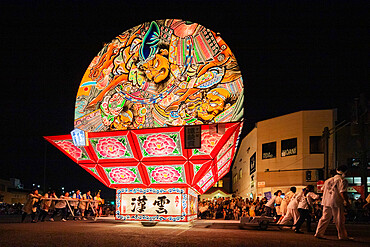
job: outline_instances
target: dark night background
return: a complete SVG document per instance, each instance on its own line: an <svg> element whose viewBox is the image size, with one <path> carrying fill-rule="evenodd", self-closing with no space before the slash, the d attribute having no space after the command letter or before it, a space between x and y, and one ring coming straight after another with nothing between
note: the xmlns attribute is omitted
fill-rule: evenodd
<svg viewBox="0 0 370 247"><path fill-rule="evenodd" d="M26 188L31 188L32 183L43 185L45 169L47 187L59 188L63 186L69 191L80 187L81 191L103 189L102 198L113 197L114 191L107 188L50 144L44 140L42 136L68 134L73 128L75 96L84 72L95 55L101 50L103 42L109 42L117 35L132 27L147 21L170 18L177 18L199 23L216 32L220 32L222 37L231 48L240 65L245 83L245 115L246 123L245 134L258 121L301 110L337 108L339 120L349 120L353 99L369 89L369 46L370 42L369 1L256 1L176 1L30 1L2 0L0 4L1 80L1 111L2 119L0 179L20 178Z"/></svg>

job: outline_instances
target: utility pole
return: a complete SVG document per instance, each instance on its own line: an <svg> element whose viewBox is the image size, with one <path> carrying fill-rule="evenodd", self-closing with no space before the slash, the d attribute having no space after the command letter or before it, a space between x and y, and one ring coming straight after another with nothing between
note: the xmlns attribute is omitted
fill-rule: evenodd
<svg viewBox="0 0 370 247"><path fill-rule="evenodd" d="M335 134L337 132L345 127L351 123L351 122L344 123L347 121L343 121L331 129L330 129L327 127L325 127L322 135L323 146L324 156L324 178L325 180L329 178L330 177L329 166L329 140L330 136ZM336 146L336 143L334 143L334 146Z"/></svg>
<svg viewBox="0 0 370 247"><path fill-rule="evenodd" d="M324 152L324 180L328 179L329 177L329 144L330 132L328 127L325 127L322 136Z"/></svg>
<svg viewBox="0 0 370 247"><path fill-rule="evenodd" d="M368 170L368 163L367 156L368 148L367 146L368 142L367 137L368 139L368 128L369 121L368 102L364 94L360 94L360 98L356 98L354 101L352 125L352 135L358 135L360 146L360 165L361 179L361 183L364 187L364 194L366 199L368 192L367 178Z"/></svg>

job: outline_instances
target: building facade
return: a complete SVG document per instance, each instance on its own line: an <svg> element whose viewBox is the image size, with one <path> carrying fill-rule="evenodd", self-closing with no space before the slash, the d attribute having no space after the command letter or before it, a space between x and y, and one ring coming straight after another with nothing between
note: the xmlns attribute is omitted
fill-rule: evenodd
<svg viewBox="0 0 370 247"><path fill-rule="evenodd" d="M311 111L301 111L258 122L253 130L243 139L234 162L232 170L232 181L233 191L237 196L248 197L270 197L276 190L280 189L284 192L288 191L291 186L295 186L299 189L311 184L315 185L320 177L321 179L324 166L324 153L321 136L325 127L332 128L336 119L336 110L313 110ZM329 170L334 168L334 152L333 137L329 141L329 150L328 154L329 162Z"/></svg>
<svg viewBox="0 0 370 247"><path fill-rule="evenodd" d="M6 203L10 204L17 203L25 203L27 199L27 195L29 194L29 190L25 190L19 187L20 183L19 179L14 179L6 180L0 179L0 203Z"/></svg>

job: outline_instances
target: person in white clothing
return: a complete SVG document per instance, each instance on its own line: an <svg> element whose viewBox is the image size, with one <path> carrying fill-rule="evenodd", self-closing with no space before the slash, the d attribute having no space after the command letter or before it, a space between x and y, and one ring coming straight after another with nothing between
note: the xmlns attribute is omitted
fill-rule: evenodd
<svg viewBox="0 0 370 247"><path fill-rule="evenodd" d="M314 190L314 186L312 185L308 185L302 192L298 194L297 198L298 202L298 210L300 215L298 220L296 224L295 225L295 233L303 233L300 229L302 225L305 221L307 218L307 231L311 233L311 214L313 206L314 201L320 198L319 195L318 195L313 192Z"/></svg>
<svg viewBox="0 0 370 247"><path fill-rule="evenodd" d="M322 201L323 209L323 214L319 221L315 236L317 238L324 238L324 234L329 224L332 217L334 222L335 222L338 233L338 238L341 240L347 240L352 239L348 237L347 232L345 228L345 219L344 210L345 206L349 206L347 194L348 181L344 179L347 170L347 166L340 166L337 170L337 174L333 177L326 180L323 186L323 197Z"/></svg>
<svg viewBox="0 0 370 247"><path fill-rule="evenodd" d="M287 225L288 222L293 219L293 224L294 226L297 222L299 218L298 206L298 202L297 197L298 193L295 193L292 197L288 205L286 214L280 222L279 224L283 225Z"/></svg>
<svg viewBox="0 0 370 247"><path fill-rule="evenodd" d="M281 223L286 216L288 212L288 206L294 196L296 191L296 187L291 187L289 192L286 193L284 198L281 203L280 208L280 212L281 210L282 217L279 219L278 224L282 224ZM291 214L291 217L285 222L287 222L292 219L293 214ZM296 223L296 222L297 221L293 222ZM298 204L297 205L298 207ZM297 210L297 207L296 208ZM298 211L297 212L298 214Z"/></svg>
<svg viewBox="0 0 370 247"><path fill-rule="evenodd" d="M78 210L79 201L82 200L82 196L80 192L80 190L77 190L75 194L73 194L72 198L74 199L70 204L73 208L72 210L74 211L74 215L73 219L76 220L76 219L80 219L81 218L77 216Z"/></svg>
<svg viewBox="0 0 370 247"><path fill-rule="evenodd" d="M82 197L82 200L80 202L79 207L81 211L82 218L83 220L87 220L87 218L85 216L85 210L86 212L89 208L90 204L90 202L88 201L93 200L93 199L91 195L91 191L87 191L86 194L85 193Z"/></svg>
<svg viewBox="0 0 370 247"><path fill-rule="evenodd" d="M275 204L276 198L281 196L282 192L283 191L280 190L276 191L270 200L265 204L265 209L263 210L265 210L263 215L266 216L272 217L273 215L273 210L275 206Z"/></svg>

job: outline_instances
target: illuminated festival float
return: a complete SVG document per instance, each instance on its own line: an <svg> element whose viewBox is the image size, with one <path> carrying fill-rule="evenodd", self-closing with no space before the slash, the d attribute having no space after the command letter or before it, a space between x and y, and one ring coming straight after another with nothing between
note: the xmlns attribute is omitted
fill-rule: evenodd
<svg viewBox="0 0 370 247"><path fill-rule="evenodd" d="M116 189L116 219L140 221L158 221L187 222L197 218L197 204L198 196L206 191L229 171L242 127L243 107L243 81L236 59L228 46L218 34L198 24L176 19L166 19L142 24L124 32L104 46L88 67L80 84L76 98L74 128L71 134L44 137L51 143L97 179L110 188Z"/></svg>

